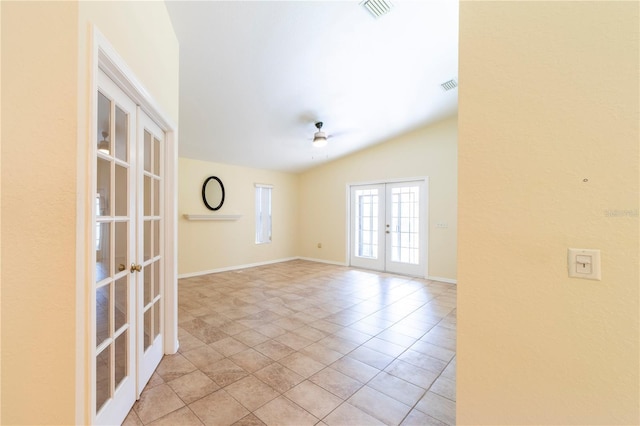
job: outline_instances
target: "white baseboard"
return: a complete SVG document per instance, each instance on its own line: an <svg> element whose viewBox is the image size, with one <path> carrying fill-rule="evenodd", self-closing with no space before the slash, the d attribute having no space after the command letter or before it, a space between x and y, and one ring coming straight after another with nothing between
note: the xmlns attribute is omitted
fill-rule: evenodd
<svg viewBox="0 0 640 426"><path fill-rule="evenodd" d="M457 280L455 279L440 277L433 276L429 276L428 279L434 281L445 282L443 283L457 284Z"/></svg>
<svg viewBox="0 0 640 426"><path fill-rule="evenodd" d="M291 257L289 258L285 258L255 263L238 265L202 271L187 273L178 275L178 279L200 276L210 274L230 271L243 269L260 266L285 262L295 260L302 260L340 266L348 266L347 263L314 258L302 257ZM449 278L429 276L426 278L433 281L445 282L443 283L457 284L457 280Z"/></svg>
<svg viewBox="0 0 640 426"><path fill-rule="evenodd" d="M299 257L296 259L302 260L315 262L320 263L335 265L340 266L347 266L349 265L343 262L331 261L322 259L303 257Z"/></svg>
<svg viewBox="0 0 640 426"><path fill-rule="evenodd" d="M178 274L178 279L187 278L210 274L230 271L244 269L253 267L285 262L300 259L297 257L292 257L290 258L286 258L267 261L254 263L250 264L237 265L203 271L194 272L182 274Z"/></svg>

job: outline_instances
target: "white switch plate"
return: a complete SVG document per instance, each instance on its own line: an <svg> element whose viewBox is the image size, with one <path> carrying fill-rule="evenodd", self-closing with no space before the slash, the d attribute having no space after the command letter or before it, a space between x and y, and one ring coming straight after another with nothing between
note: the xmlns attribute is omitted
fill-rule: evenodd
<svg viewBox="0 0 640 426"><path fill-rule="evenodd" d="M600 250L594 249L582 249L568 248L568 260L567 264L569 277L572 277L595 280L601 280L601 271Z"/></svg>

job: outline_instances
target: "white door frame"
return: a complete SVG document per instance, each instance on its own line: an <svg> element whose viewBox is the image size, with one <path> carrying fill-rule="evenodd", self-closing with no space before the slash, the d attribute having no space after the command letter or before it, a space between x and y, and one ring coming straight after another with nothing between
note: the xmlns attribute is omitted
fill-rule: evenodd
<svg viewBox="0 0 640 426"><path fill-rule="evenodd" d="M98 69L104 71L165 133L165 169L164 190L166 195L164 206L164 251L165 255L164 270L165 281L164 286L164 354L175 354L178 349L177 300L177 126L156 102L104 36L93 26L90 31L90 50L87 79L78 78L80 82L86 81L88 86L79 92L87 94L87 99L79 101L80 111L85 104L88 110L78 112L78 146L76 234L76 418L76 424L93 424L95 419L92 392L96 391L91 347L91 320L94 316L91 287L86 284L95 282L95 271L87 266L92 264L94 240L93 212L94 206L92 188L96 172L93 166L96 155L96 145L90 142L96 133L95 122L97 107ZM79 64L79 73L83 70L83 64Z"/></svg>
<svg viewBox="0 0 640 426"><path fill-rule="evenodd" d="M352 243L351 239L352 231L351 219L352 214L351 205L351 189L355 186L378 185L420 181L424 183L424 190L425 194L424 199L420 201L425 203L424 234L421 238L421 242L424 246L425 260L424 271L416 276L423 278L428 278L429 256L429 249L428 245L429 237L429 176L421 176L419 177L384 179L360 182L351 182L346 184L346 228L347 232L346 245L346 252L345 265L351 265L351 261Z"/></svg>

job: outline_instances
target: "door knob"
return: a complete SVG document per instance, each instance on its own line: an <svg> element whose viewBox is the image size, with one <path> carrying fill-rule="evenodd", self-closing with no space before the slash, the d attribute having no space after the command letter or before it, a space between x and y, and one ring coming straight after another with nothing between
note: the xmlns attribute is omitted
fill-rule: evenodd
<svg viewBox="0 0 640 426"><path fill-rule="evenodd" d="M142 265L137 265L134 263L132 263L130 269L130 270L132 273L136 271L139 272L142 270Z"/></svg>
<svg viewBox="0 0 640 426"><path fill-rule="evenodd" d="M124 271L126 268L125 264L119 264L118 269L118 271Z"/></svg>

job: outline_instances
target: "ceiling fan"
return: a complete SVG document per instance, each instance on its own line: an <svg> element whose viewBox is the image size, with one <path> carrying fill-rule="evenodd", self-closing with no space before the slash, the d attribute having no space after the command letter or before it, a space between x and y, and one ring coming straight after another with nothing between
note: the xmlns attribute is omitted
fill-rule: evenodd
<svg viewBox="0 0 640 426"><path fill-rule="evenodd" d="M315 123L315 127L317 128L317 132L314 133L313 142L312 142L314 147L320 148L326 146L328 137L325 132L322 131L323 122L319 121Z"/></svg>

